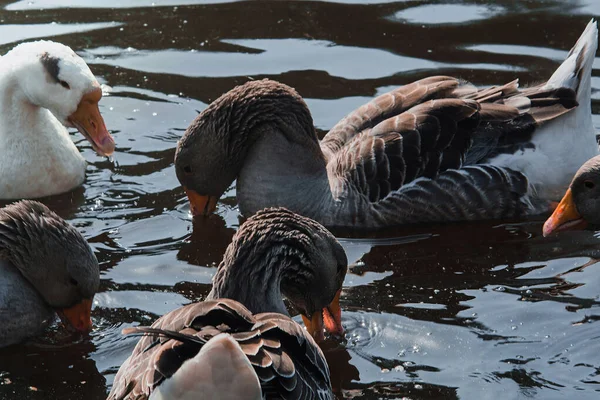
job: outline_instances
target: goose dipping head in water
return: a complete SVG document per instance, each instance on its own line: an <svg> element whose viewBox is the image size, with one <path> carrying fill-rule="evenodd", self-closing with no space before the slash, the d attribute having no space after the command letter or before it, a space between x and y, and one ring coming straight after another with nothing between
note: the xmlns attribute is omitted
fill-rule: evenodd
<svg viewBox="0 0 600 400"><path fill-rule="evenodd" d="M16 343L40 335L57 314L68 329L85 332L92 330L91 311L93 298L99 287L100 276L98 262L91 248L81 234L72 226L39 202L26 200L0 208L0 347Z"/></svg>
<svg viewBox="0 0 600 400"><path fill-rule="evenodd" d="M0 160L0 199L36 198L66 192L82 184L85 177L86 162L70 138L66 127L75 127L84 135L99 155L108 156L114 152L115 142L107 130L98 106L102 93L100 85L83 59L70 48L62 44L49 41L37 41L18 45L0 59L0 152L4 155Z"/></svg>

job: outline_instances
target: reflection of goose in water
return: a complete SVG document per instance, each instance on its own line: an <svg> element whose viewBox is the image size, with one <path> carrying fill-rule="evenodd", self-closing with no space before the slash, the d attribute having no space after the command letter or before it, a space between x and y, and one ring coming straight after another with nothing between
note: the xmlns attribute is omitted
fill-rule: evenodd
<svg viewBox="0 0 600 400"><path fill-rule="evenodd" d="M2 363L3 383L0 387L0 399L31 399L35 397L57 399L105 399L107 380L104 375L105 367L94 357L94 352L103 346L102 340L97 341L94 333L94 341L88 340L73 341L72 336L63 336L61 331L51 331L43 337L35 338L19 346L11 346L0 349L0 359ZM110 330L102 333L111 336Z"/></svg>
<svg viewBox="0 0 600 400"><path fill-rule="evenodd" d="M205 266L216 266L221 260L226 248L231 242L235 229L228 227L224 219L220 216L215 214L203 219L196 219L193 221L192 232L185 242L181 243L177 256L178 260L186 261L191 264Z"/></svg>

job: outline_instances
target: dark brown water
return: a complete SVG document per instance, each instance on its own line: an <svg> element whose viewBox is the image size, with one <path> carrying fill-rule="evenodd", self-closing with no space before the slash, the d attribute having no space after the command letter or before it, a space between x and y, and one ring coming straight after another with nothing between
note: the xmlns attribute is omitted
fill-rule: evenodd
<svg viewBox="0 0 600 400"><path fill-rule="evenodd" d="M146 323L183 304L205 298L217 263L239 223L234 188L219 202L218 215L192 224L186 199L175 177L172 163L176 142L195 115L220 94L248 80L269 77L294 86L306 98L319 128L325 131L350 110L390 88L433 74L456 75L480 85L499 84L519 77L524 84L547 79L592 17L600 15L600 0L380 1L251 1L247 2L184 0L26 0L0 3L0 54L24 40L46 38L66 43L84 57L94 72L113 91L101 101L101 111L118 144L114 161L98 157L79 133L72 136L89 162L85 186L75 192L47 199L46 203L78 227L95 248L102 270L101 292L96 297L93 318L96 328L89 337L72 338L57 328L34 342L0 350L0 399L104 399L119 366L131 351L137 339L120 336L121 328ZM598 399L600 392L600 266L593 257L600 253L600 240L588 231L545 239L541 237L542 219L417 227L384 233L373 239L343 239L343 243L354 265L346 278L343 301L346 342L329 341L326 346L336 393L344 398L477 399ZM594 123L600 129L600 64L597 58L592 78Z"/></svg>

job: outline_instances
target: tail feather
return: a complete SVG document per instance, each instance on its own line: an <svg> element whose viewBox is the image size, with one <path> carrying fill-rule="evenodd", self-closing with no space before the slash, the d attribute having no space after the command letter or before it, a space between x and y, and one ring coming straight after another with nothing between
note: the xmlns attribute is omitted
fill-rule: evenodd
<svg viewBox="0 0 600 400"><path fill-rule="evenodd" d="M570 51L566 59L554 73L548 81L546 87L553 88L568 87L577 92L577 100L581 103L586 100L589 101L591 81L591 70L597 48L598 32L597 23L593 18L588 24L576 43Z"/></svg>
<svg viewBox="0 0 600 400"><path fill-rule="evenodd" d="M208 400L234 400L239 399L258 400L262 399L262 390L257 376L250 362L237 342L229 334L219 334L207 342L195 357L184 362L177 372L156 388L150 397L150 400L193 400L201 398Z"/></svg>

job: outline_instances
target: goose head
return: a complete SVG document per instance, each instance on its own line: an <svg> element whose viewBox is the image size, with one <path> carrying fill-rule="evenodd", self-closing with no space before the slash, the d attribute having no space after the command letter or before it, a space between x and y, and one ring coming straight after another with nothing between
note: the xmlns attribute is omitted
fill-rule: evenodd
<svg viewBox="0 0 600 400"><path fill-rule="evenodd" d="M213 281L213 288L207 299L229 298L238 301L249 309L252 313L267 312L276 312L288 315L281 295L286 297L295 309L300 313L309 333L318 341L323 340L323 329L340 336L343 332L339 300L348 264L346 255L341 245L331 233L320 224L311 219L292 212L284 208L270 208L259 211L242 224L227 249Z"/></svg>
<svg viewBox="0 0 600 400"><path fill-rule="evenodd" d="M65 326L81 331L88 331L92 328L90 316L93 298L99 287L99 267L96 257L87 242L77 230L42 204L34 201L21 201L0 209L0 258L7 260L17 268L28 282L32 285L51 308L55 309Z"/></svg>
<svg viewBox="0 0 600 400"><path fill-rule="evenodd" d="M600 156L596 156L587 161L576 173L569 187L561 201L551 216L544 224L543 229L543 235L547 236L554 232L568 230L584 229L588 224L593 225L600 225Z"/></svg>
<svg viewBox="0 0 600 400"><path fill-rule="evenodd" d="M251 165L246 158L254 145L263 139L270 140L276 135L283 135L287 147L297 145L293 160L285 156L282 164L276 164L281 160L276 158L274 152L269 152L269 165L280 165L282 170L288 169L303 157L307 157L321 168L322 155L311 115L306 104L296 90L284 84L266 79L258 81L251 81L236 87L212 102L190 125L178 144L175 156L175 167L177 177L187 193L193 215L207 215L215 210L217 201L244 169L255 167L257 175L266 175L262 165ZM280 142L273 142L276 149L281 151Z"/></svg>
<svg viewBox="0 0 600 400"><path fill-rule="evenodd" d="M70 48L62 44L50 41L39 41L20 44L10 51L4 58L11 63L13 72L18 80L18 84L29 102L34 105L49 110L56 119L66 127L76 127L92 145L97 153L104 156L112 154L115 148L115 142L107 130L99 109L98 104L102 96L102 91L100 85L83 59Z"/></svg>

